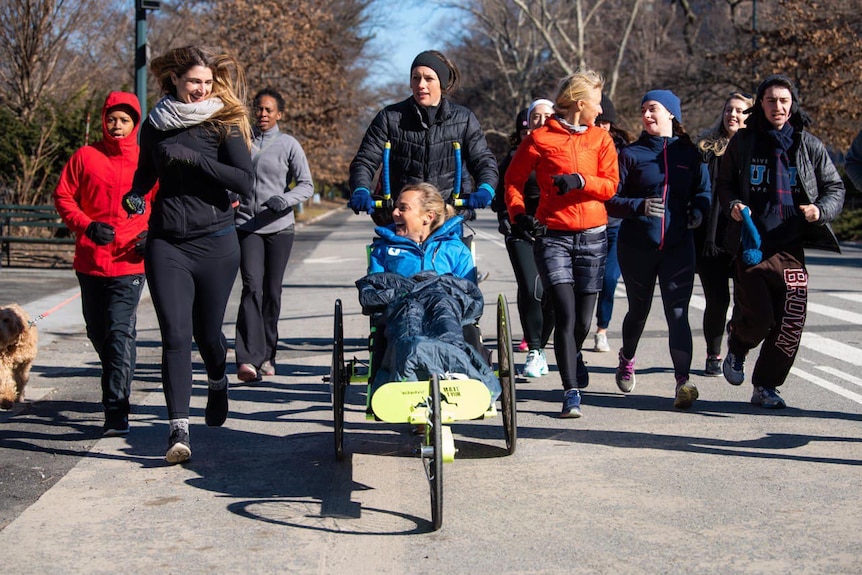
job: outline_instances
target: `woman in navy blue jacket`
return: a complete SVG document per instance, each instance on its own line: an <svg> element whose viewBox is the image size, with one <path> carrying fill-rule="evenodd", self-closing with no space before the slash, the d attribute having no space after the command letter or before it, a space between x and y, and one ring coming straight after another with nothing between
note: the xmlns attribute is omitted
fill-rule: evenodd
<svg viewBox="0 0 862 575"><path fill-rule="evenodd" d="M694 282L695 254L692 229L700 225L710 208L711 192L708 169L681 123L680 99L669 90L652 90L643 97L641 111L644 130L638 140L619 152L620 184L616 196L606 203L609 215L623 218L618 238L618 258L626 288L629 309L622 324L623 345L620 350L616 381L621 391L629 394L635 387L634 363L636 350L649 313L657 277L659 282L669 333L669 346L676 379L675 408L689 408L698 397L697 388L689 380L693 341L687 314Z"/></svg>

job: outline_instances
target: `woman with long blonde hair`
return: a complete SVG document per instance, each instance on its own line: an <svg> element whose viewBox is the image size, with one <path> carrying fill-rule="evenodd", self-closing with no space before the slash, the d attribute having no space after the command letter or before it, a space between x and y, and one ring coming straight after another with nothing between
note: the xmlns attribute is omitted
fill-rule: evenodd
<svg viewBox="0 0 862 575"><path fill-rule="evenodd" d="M242 69L233 57L203 47L189 46L170 51L152 61L151 68L165 95L153 108L141 130L141 152L132 188L122 202L131 217L147 217L139 198L158 181L159 189L152 204L145 250L146 274L162 337L162 382L168 410L170 435L166 461L178 464L191 458L189 434L189 406L192 389L192 338L196 342L206 369L209 389L205 417L208 426L221 426L227 418L228 404L226 366L227 344L221 329L226 306L240 263L240 251L234 220L235 195L247 196L252 193L254 178L250 152L251 131L248 111L245 106L245 81Z"/></svg>

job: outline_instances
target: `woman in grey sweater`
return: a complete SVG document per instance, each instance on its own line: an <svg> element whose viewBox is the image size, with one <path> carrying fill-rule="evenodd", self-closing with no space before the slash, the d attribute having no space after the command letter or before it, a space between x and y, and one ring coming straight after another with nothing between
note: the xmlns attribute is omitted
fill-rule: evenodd
<svg viewBox="0 0 862 575"><path fill-rule="evenodd" d="M256 94L253 102L256 124L252 148L252 155L255 177L253 195L242 198L236 216L236 221L241 250L241 274L243 285L236 327L236 358L238 379L243 382L259 381L262 375L275 375L275 356L278 339L277 326L280 314L282 285L283 278L293 244L295 223L293 207L311 197L314 189L311 174L305 154L298 141L290 135L280 132L278 124L285 110L285 99L276 91L267 87Z"/></svg>

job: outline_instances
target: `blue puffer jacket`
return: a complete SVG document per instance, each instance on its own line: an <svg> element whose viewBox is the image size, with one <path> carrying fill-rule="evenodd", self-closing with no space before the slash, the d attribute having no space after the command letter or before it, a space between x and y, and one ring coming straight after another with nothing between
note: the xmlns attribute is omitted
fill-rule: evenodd
<svg viewBox="0 0 862 575"><path fill-rule="evenodd" d="M462 239L462 217L457 216L448 220L428 237L421 245L408 238L396 235L394 224L374 228L378 236L372 244L368 273L389 272L407 277L411 277L422 271L432 270L441 275L450 274L476 282L476 271L471 252Z"/></svg>
<svg viewBox="0 0 862 575"><path fill-rule="evenodd" d="M711 185L707 167L697 149L688 142L677 137L657 137L644 132L636 142L622 149L619 154L620 182L617 194L605 204L609 215L624 218L620 230L619 239L620 243L657 247L672 246L691 237L691 232L688 228L688 215L690 208L700 209L705 223L711 204ZM665 211L663 217L649 217L644 215L644 199L650 197L664 197Z"/></svg>

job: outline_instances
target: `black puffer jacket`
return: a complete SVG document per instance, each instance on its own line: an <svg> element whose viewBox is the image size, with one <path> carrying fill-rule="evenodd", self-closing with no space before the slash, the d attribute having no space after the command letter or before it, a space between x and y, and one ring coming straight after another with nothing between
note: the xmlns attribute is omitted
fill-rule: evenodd
<svg viewBox="0 0 862 575"><path fill-rule="evenodd" d="M385 313L385 333L388 345L372 385L374 389L389 381L420 381L428 379L434 374L461 373L483 382L488 387L493 400L500 395L501 389L499 381L481 355L465 341L462 327L477 322L482 314L484 303L482 293L474 282L453 276L425 272L410 278L391 273L378 273L367 275L356 282L363 311L367 315Z"/></svg>
<svg viewBox="0 0 862 575"><path fill-rule="evenodd" d="M371 191L375 173L382 163L384 146L387 141L391 143L390 168L390 184L393 199L403 186L410 183L427 182L434 184L446 200L452 195L456 165L453 144L457 142L461 145L462 165L462 177L461 194L468 194L482 183L495 190L498 182L498 169L494 155L489 149L483 132L474 114L468 109L443 98L433 122L430 126L426 124L418 105L412 97L386 107L378 113L367 130L359 149L350 166L350 186L352 191L362 187Z"/></svg>

